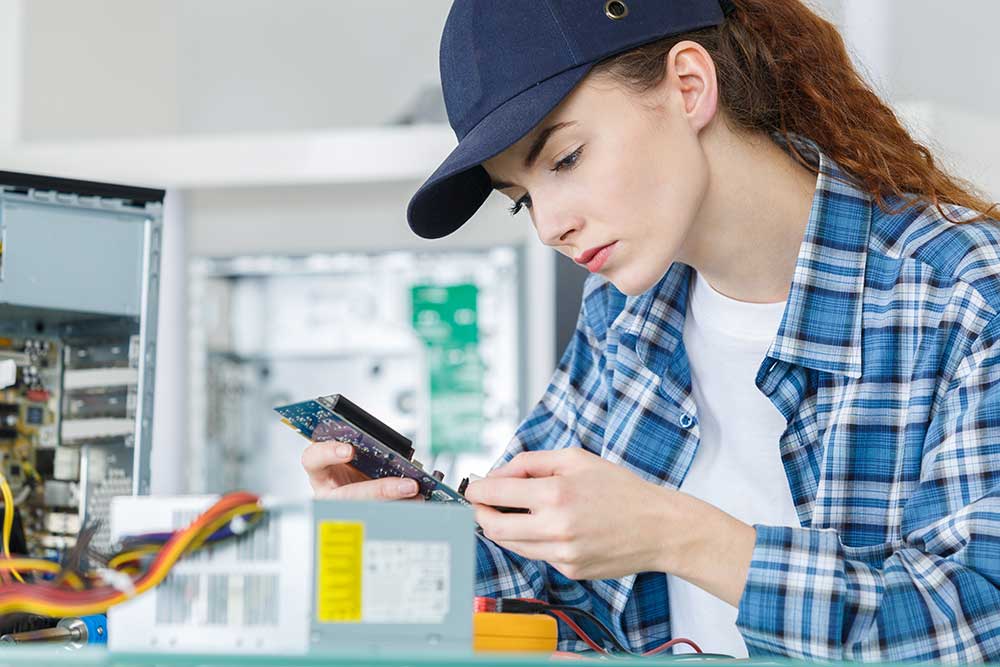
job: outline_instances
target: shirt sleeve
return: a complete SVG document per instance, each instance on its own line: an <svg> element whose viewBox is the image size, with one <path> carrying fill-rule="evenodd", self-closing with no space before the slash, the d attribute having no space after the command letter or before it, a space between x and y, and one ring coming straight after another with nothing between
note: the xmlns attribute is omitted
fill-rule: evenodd
<svg viewBox="0 0 1000 667"><path fill-rule="evenodd" d="M521 452L581 447L600 455L603 441L607 405L606 385L603 378L604 360L603 332L596 332L588 322L587 294L593 291L592 285L588 285L575 332L560 361L542 398L521 425L494 467L505 464ZM545 562L528 560L500 547L480 534L477 541L476 595L488 597L529 597L590 608L600 615L594 604L598 602L586 582L574 582L564 577Z"/></svg>
<svg viewBox="0 0 1000 667"><path fill-rule="evenodd" d="M996 318L983 331L995 332L976 340L934 407L922 445L903 465L912 467L912 490L903 512L900 542L886 545L882 557L859 559L855 550L843 544L836 530L756 526L756 543L736 622L752 655L774 654L813 659L860 660L928 660L954 662L984 662L1000 659L1000 348Z"/></svg>

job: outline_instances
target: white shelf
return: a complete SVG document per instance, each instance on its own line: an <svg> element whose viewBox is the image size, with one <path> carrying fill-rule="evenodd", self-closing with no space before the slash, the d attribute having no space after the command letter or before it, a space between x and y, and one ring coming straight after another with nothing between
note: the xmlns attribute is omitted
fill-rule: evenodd
<svg viewBox="0 0 1000 667"><path fill-rule="evenodd" d="M211 135L179 135L148 138L50 143L22 143L0 149L0 169L98 181L105 181L164 188L198 188L324 184L424 180L457 143L452 130L444 124L395 127L353 128L291 133Z"/></svg>

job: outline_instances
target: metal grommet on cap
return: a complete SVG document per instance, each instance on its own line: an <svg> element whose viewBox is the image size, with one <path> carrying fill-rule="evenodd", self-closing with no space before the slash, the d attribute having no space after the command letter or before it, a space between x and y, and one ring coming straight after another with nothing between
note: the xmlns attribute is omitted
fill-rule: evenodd
<svg viewBox="0 0 1000 667"><path fill-rule="evenodd" d="M628 6L621 0L608 0L605 4L605 13L607 17L613 20L619 20L624 18L629 14Z"/></svg>

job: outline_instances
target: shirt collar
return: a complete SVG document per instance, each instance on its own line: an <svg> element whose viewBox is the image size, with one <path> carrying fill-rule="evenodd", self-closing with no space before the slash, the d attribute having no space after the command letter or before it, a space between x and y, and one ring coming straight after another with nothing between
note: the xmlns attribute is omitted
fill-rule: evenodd
<svg viewBox="0 0 1000 667"><path fill-rule="evenodd" d="M802 157L818 168L819 173L809 219L797 259L789 296L777 335L768 352L770 357L814 369L856 378L861 377L862 361L862 312L866 262L873 201L840 166L825 156L815 143L802 137L793 137L791 141ZM640 359L651 370L659 374L672 362L682 339L691 268L676 262L655 287L636 297L629 297L611 327L620 332L622 342L633 345ZM784 149L790 150L782 137L775 135L776 140Z"/></svg>

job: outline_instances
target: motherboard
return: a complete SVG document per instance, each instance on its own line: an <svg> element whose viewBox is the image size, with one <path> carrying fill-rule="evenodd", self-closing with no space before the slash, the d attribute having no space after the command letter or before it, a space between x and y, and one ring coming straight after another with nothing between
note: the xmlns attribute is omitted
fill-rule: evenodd
<svg viewBox="0 0 1000 667"><path fill-rule="evenodd" d="M134 443L137 372L135 366L135 337L128 337L82 341L40 337L1 336L0 341L0 470L10 485L17 514L11 551L39 556L51 555L74 545L85 518L94 521L99 543L105 543L107 508L111 495L131 494L132 457L93 456L99 450L130 452Z"/></svg>

